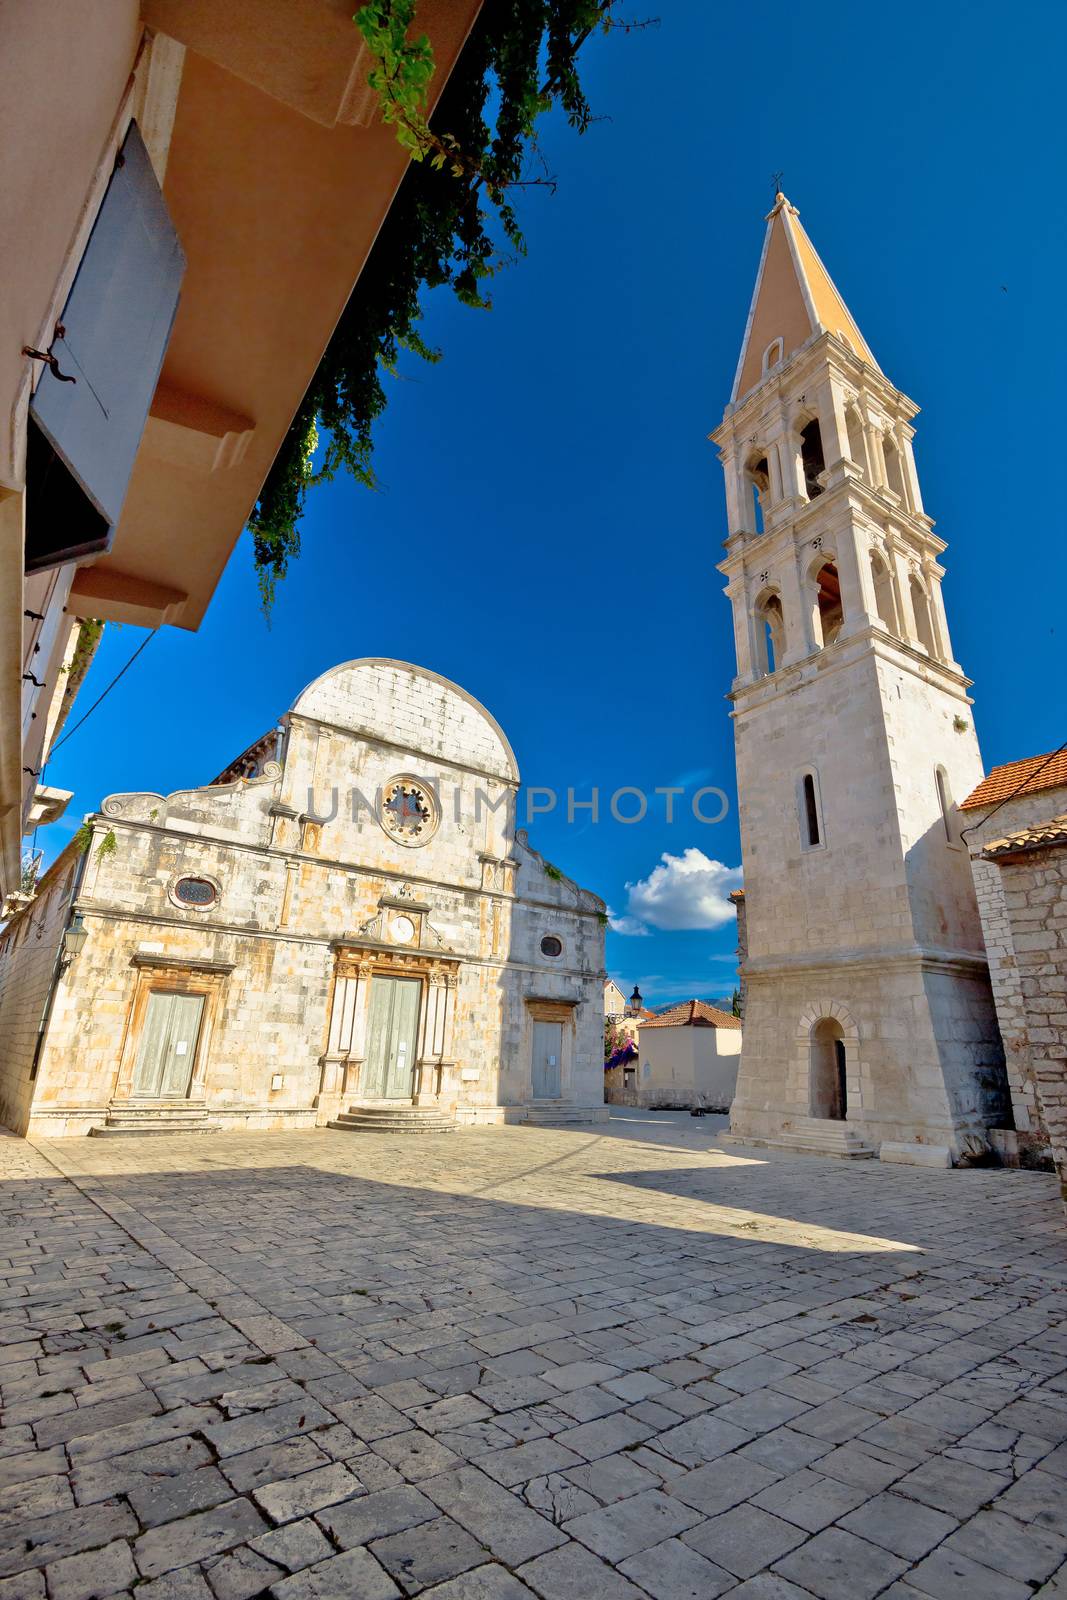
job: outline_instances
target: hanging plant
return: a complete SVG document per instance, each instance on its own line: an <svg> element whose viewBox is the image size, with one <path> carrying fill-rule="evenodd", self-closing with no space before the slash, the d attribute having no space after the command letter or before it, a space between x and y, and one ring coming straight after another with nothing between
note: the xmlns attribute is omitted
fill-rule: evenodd
<svg viewBox="0 0 1067 1600"><path fill-rule="evenodd" d="M486 0L430 120L425 117L430 85L436 70L431 43L425 35L410 37L416 0L369 0L354 17L374 62L369 78L384 119L412 160L362 273L264 483L249 523L264 610L269 614L278 583L300 550L299 523L308 489L344 469L366 487L375 487L372 428L388 402L381 374L394 372L402 348L433 362L441 357L418 333L421 290L449 284L464 305L486 309L485 284L504 263L491 228L514 256L526 253L512 198L517 187L555 184L549 174L527 172L538 116L558 104L574 128L584 133L593 118L575 66L579 49L593 31L647 26L615 18L617 0ZM314 465L321 430L326 439L322 460Z"/></svg>

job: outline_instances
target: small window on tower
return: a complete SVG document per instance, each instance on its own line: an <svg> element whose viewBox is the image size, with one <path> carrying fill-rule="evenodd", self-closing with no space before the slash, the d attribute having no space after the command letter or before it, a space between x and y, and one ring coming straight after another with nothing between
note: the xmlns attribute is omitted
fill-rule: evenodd
<svg viewBox="0 0 1067 1600"><path fill-rule="evenodd" d="M802 845L806 849L814 849L824 846L824 835L817 775L811 770L801 775L798 796L800 815Z"/></svg>
<svg viewBox="0 0 1067 1600"><path fill-rule="evenodd" d="M780 337L771 342L764 353L763 364L764 373L769 372L783 360L783 342Z"/></svg>

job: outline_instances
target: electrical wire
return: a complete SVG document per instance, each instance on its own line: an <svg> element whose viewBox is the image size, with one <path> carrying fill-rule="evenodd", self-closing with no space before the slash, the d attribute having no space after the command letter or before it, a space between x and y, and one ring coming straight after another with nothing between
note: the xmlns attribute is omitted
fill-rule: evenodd
<svg viewBox="0 0 1067 1600"><path fill-rule="evenodd" d="M144 638L126 663L84 714L49 751L48 760L50 762L59 748L80 728L122 678L145 648L157 634L158 627Z"/></svg>
<svg viewBox="0 0 1067 1600"><path fill-rule="evenodd" d="M988 822L1000 809L1016 797L1033 782L1036 777L1054 760L1067 749L1067 740L1060 747L1049 754L1034 771L1027 774L1015 789L995 806L981 821L961 830L959 836L961 840L969 833Z"/></svg>

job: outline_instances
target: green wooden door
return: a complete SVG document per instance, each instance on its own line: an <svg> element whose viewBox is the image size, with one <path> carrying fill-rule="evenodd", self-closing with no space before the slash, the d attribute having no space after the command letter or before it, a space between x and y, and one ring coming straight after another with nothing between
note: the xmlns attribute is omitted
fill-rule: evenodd
<svg viewBox="0 0 1067 1600"><path fill-rule="evenodd" d="M562 1024L535 1020L533 1027L532 1099L557 1099L561 1092L561 1070L563 1031Z"/></svg>
<svg viewBox="0 0 1067 1600"><path fill-rule="evenodd" d="M201 996L152 991L149 996L147 1011L134 1073L133 1092L134 1096L181 1099L188 1095L205 1000Z"/></svg>
<svg viewBox="0 0 1067 1600"><path fill-rule="evenodd" d="M368 1099L410 1099L415 1091L413 1086L421 980L378 976L372 982L368 1028L368 1045L363 1084L363 1096Z"/></svg>

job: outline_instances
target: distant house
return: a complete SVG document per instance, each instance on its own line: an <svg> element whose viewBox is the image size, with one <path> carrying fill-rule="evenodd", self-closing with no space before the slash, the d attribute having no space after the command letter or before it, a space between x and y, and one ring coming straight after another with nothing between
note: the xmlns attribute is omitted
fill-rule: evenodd
<svg viewBox="0 0 1067 1600"><path fill-rule="evenodd" d="M614 980L606 978L604 982L604 1013L605 1019L614 1019L621 1018L626 1008L626 998L624 992Z"/></svg>
<svg viewBox="0 0 1067 1600"><path fill-rule="evenodd" d="M692 999L639 1023L637 1040L639 1061L606 1072L606 1097L609 1103L654 1108L702 1108L727 1112L733 1097L740 1057L742 1033L740 1019L704 1001Z"/></svg>

